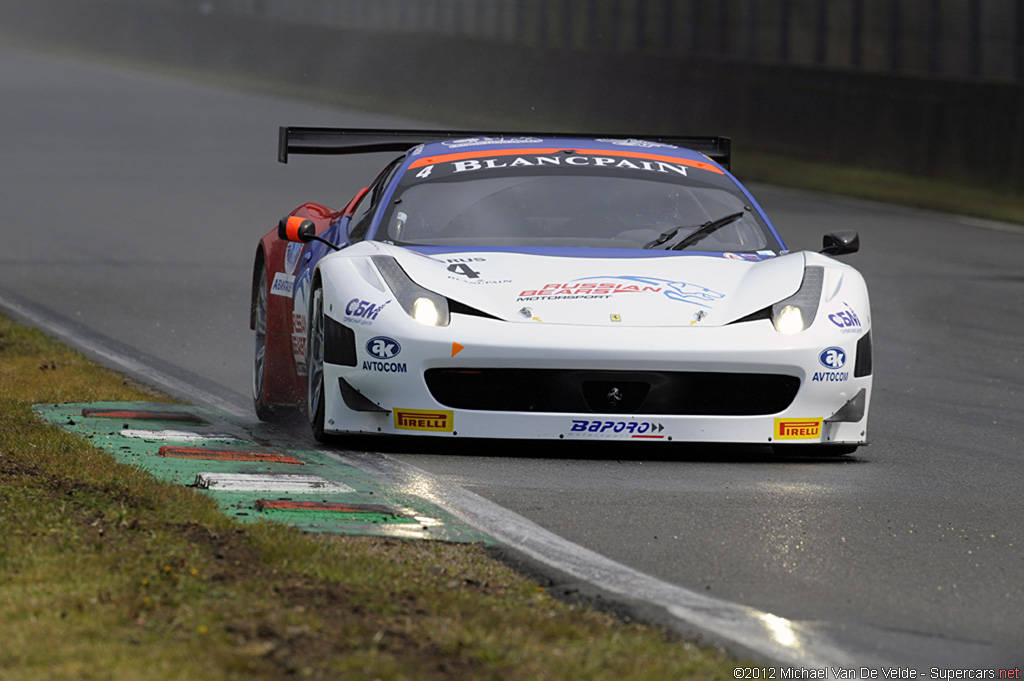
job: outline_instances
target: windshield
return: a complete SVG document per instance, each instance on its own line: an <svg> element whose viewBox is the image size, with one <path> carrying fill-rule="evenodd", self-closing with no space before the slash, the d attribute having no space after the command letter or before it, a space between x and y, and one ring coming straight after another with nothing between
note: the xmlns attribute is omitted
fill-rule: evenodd
<svg viewBox="0 0 1024 681"><path fill-rule="evenodd" d="M411 167L400 182L374 238L401 245L511 247L589 247L631 249L676 247L713 252L750 252L780 249L777 241L738 188L725 175L683 166L619 161L619 167L598 164L580 152L572 158L577 164L554 164L567 157L518 155L487 166L487 161L464 161ZM704 227L706 233L688 243L686 237ZM727 217L731 218L708 231L707 223L718 223Z"/></svg>

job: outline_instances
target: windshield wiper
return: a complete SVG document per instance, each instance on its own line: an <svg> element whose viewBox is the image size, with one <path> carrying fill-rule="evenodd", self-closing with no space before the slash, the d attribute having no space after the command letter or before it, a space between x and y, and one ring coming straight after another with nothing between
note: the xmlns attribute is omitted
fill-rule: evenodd
<svg viewBox="0 0 1024 681"><path fill-rule="evenodd" d="M713 221L709 221L697 226L679 226L662 234L654 240L644 245L643 249L651 249L667 242L682 230L687 229L696 229L677 244L670 246L665 250L681 250L697 242L721 228L743 217L745 213L741 211L723 217Z"/></svg>

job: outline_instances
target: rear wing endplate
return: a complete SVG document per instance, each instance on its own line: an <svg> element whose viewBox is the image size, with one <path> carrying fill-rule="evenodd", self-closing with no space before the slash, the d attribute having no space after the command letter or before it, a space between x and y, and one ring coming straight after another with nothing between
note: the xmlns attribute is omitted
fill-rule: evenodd
<svg viewBox="0 0 1024 681"><path fill-rule="evenodd" d="M279 127L278 161L286 164L290 154L324 155L351 154L382 152L403 152L419 144L446 139L461 139L477 137L504 138L515 137L621 139L632 138L684 147L704 154L726 169L730 167L731 147L731 137L697 136L596 134L565 133L503 132L377 129L307 127Z"/></svg>

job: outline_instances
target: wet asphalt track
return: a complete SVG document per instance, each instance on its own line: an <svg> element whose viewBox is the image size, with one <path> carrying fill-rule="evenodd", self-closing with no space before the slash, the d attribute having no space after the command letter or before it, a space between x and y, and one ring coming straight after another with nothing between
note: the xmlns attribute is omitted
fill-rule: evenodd
<svg viewBox="0 0 1024 681"><path fill-rule="evenodd" d="M393 455L489 499L588 549L676 585L796 620L860 651L877 650L890 660L919 666L1015 667L1024 661L1024 264L1024 229L756 186L755 193L794 249L816 248L827 229L852 228L861 233L863 252L847 259L866 275L873 303L876 383L870 425L871 446L841 461L779 460L734 450L673 447L544 449L508 447L497 456L476 456L474 451ZM310 199L338 207L373 176L383 159L298 158L286 166L275 162L277 125L389 125L398 121L19 52L0 47L0 293L54 314L204 387L244 410L250 377L251 338L247 322L251 260L257 239L294 205Z"/></svg>

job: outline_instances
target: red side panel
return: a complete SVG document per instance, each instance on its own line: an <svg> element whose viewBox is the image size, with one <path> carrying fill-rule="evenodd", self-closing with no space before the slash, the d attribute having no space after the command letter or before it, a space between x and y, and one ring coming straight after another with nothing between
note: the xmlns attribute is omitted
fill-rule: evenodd
<svg viewBox="0 0 1024 681"><path fill-rule="evenodd" d="M262 252L267 272L266 282L268 287L267 333L265 355L264 400L267 404L288 405L303 405L305 398L305 378L297 373L292 351L293 299L289 296L269 294L277 274L286 272L286 253L290 242L278 238L276 226L260 240L257 255L257 265ZM343 214L316 203L306 203L288 215L312 220L316 226L316 233L321 234L329 225ZM254 283L250 328L255 329L256 292ZM254 274L254 282L258 282L258 273ZM288 275L294 275L294 268Z"/></svg>

